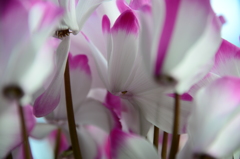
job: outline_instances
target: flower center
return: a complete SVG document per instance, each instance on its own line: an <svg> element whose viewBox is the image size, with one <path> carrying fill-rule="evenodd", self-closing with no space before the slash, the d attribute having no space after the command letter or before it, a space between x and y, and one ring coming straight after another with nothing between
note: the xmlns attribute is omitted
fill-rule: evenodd
<svg viewBox="0 0 240 159"><path fill-rule="evenodd" d="M8 85L10 86L6 86L3 90L3 94L7 99L12 100L18 100L23 97L24 93L23 91L19 86L15 85Z"/></svg>
<svg viewBox="0 0 240 159"><path fill-rule="evenodd" d="M66 30L57 30L55 33L55 34L58 38L62 38L70 35L70 33L73 33L69 31L71 30L67 29L64 29Z"/></svg>
<svg viewBox="0 0 240 159"><path fill-rule="evenodd" d="M121 93L125 95L128 91L122 91Z"/></svg>

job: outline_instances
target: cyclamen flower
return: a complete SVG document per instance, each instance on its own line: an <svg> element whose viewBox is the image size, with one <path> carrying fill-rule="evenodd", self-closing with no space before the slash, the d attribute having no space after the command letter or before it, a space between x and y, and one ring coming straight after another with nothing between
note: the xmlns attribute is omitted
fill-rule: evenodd
<svg viewBox="0 0 240 159"><path fill-rule="evenodd" d="M112 28L110 28L110 22L107 16L104 16L102 20L102 30L104 35L101 39L105 45L104 49L98 48L86 37L90 47L98 69L99 74L107 90L114 95L121 97L126 102L128 107L133 110L138 112L141 122L144 123L142 128L140 134L146 133L151 123L158 126L163 130L168 132L172 132L173 108L174 103L173 98L173 90L165 89L158 86L148 76L143 66L141 57L138 53L138 33L139 27L138 22L133 12L128 10L121 14L114 24ZM184 132L184 124L188 116L192 99L191 95L185 94L181 97L182 101L181 120L180 132ZM99 51L106 50L107 55L103 52Z"/></svg>
<svg viewBox="0 0 240 159"><path fill-rule="evenodd" d="M178 159L192 159L193 157L197 158L203 156L210 156L214 158L222 158L231 156L235 151L239 149L240 145L240 136L236 134L240 127L239 121L240 119L240 79L235 77L223 77L213 82L206 87L201 89L197 94L195 100L195 104L194 106L188 122L188 133L189 139L186 144L182 151L180 151L178 155Z"/></svg>
<svg viewBox="0 0 240 159"><path fill-rule="evenodd" d="M110 132L112 128L116 126L117 122L113 118L109 110L100 102L96 100L91 98L87 98L87 96L91 87L91 83L92 81L90 69L88 63L88 59L86 55L80 55L72 56L70 53L69 60L71 85L73 106L74 111L75 115L76 126L78 133L81 150L83 158L90 159L95 158L98 154L98 148L94 140L88 132L88 131L85 127L89 125L97 127L108 133ZM40 129L36 127L36 129L34 132L34 136L43 136L49 133L53 130L57 128L63 129L61 131L66 133L64 134L69 137L68 130L67 113L66 109L65 92L64 85L60 85L60 92L61 96L56 100L55 96L47 95L48 96L42 95L35 101L35 105L41 105L40 101L45 101L43 109L34 109L34 114L41 114L49 110L46 109L55 110L46 116L48 124L42 124L38 125ZM56 109L53 104L57 105Z"/></svg>
<svg viewBox="0 0 240 159"><path fill-rule="evenodd" d="M53 32L63 13L63 10L46 1L34 0L36 1L28 0L24 1L18 0L4 0L0 2L0 35L1 33L0 42L0 90L9 98L11 98L7 91L17 87L17 88L21 90L24 95L20 103L24 105L30 102L31 96L36 90L40 88L53 69L53 49L55 46L53 42L48 40L48 39Z"/></svg>
<svg viewBox="0 0 240 159"><path fill-rule="evenodd" d="M65 9L65 14L63 18L61 23L60 23L56 32L54 36L62 40L62 41L59 45L56 51L57 60L57 64L55 73L52 81L48 87L42 95L42 99L49 98L46 96L50 96L55 99L51 100L53 101L58 101L60 98L60 89L63 81L63 77L66 64L69 51L70 47L70 35L69 37L70 31L68 30L71 30L73 34L78 34L78 33L81 29L84 23L93 11L100 5L103 0L81 0L77 1L73 0L62 0L56 1L54 0L55 4L59 5ZM34 111L36 116L41 117L39 116L44 116L50 113L57 105L57 103L52 103L51 105L51 109L48 109L46 104L44 100L40 102L41 99L37 99L39 100L38 104L34 103ZM44 109L47 111L37 111L40 109Z"/></svg>
<svg viewBox="0 0 240 159"><path fill-rule="evenodd" d="M161 84L174 86L177 93L181 94L190 88L195 83L205 76L211 68L213 64L212 58L213 59L216 52L222 41L220 32L221 26L221 22L212 10L209 0L164 0L166 1L152 0L152 6L146 5L141 8L140 20L142 28L140 42L140 51L142 54L148 70L154 78L156 80Z"/></svg>

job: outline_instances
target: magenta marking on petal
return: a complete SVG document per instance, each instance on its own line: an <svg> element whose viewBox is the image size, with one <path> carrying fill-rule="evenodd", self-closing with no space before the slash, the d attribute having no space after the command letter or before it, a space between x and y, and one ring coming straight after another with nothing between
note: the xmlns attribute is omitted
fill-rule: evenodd
<svg viewBox="0 0 240 159"><path fill-rule="evenodd" d="M105 102L107 107L110 109L114 110L119 117L121 116L122 105L121 98L118 96L116 96L112 94L109 92L107 92L107 94L105 98Z"/></svg>
<svg viewBox="0 0 240 159"><path fill-rule="evenodd" d="M166 6L166 12L164 24L163 29L160 33L159 37L159 41L157 55L156 60L155 71L155 75L157 76L161 73L165 57L166 57L167 52L170 41L174 28L177 16L177 13L180 6L180 1L182 0L167 0L166 2L165 0Z"/></svg>
<svg viewBox="0 0 240 159"><path fill-rule="evenodd" d="M129 5L132 9L138 10L139 9L143 6L146 5L150 6L151 5L151 1L149 0L132 0Z"/></svg>
<svg viewBox="0 0 240 159"><path fill-rule="evenodd" d="M102 32L105 33L109 33L110 31L110 21L107 15L104 15L102 19Z"/></svg>
<svg viewBox="0 0 240 159"><path fill-rule="evenodd" d="M240 54L239 56L238 51L240 51L240 48L239 48L233 44L229 42L228 41L223 39L222 43L221 43L220 47L217 52L215 56L215 67L220 63L224 62L229 60L229 58L238 58L239 60L240 56Z"/></svg>
<svg viewBox="0 0 240 159"><path fill-rule="evenodd" d="M102 154L101 147L98 147L97 150L97 154L95 158L96 159L102 159L103 154L102 156Z"/></svg>
<svg viewBox="0 0 240 159"><path fill-rule="evenodd" d="M138 33L139 27L138 21L136 17L132 11L131 10L127 10L121 14L116 21L113 27L112 26L112 31L118 32L120 30L124 30L127 34L131 33L136 34Z"/></svg>
<svg viewBox="0 0 240 159"><path fill-rule="evenodd" d="M42 117L48 114L54 110L58 105L60 101L60 93L58 96L50 97L52 96L45 97L45 94L44 93L38 97L35 101L34 103L33 112L36 117Z"/></svg>
<svg viewBox="0 0 240 159"><path fill-rule="evenodd" d="M218 17L221 23L224 24L227 22L224 16L222 15L221 15Z"/></svg>
<svg viewBox="0 0 240 159"><path fill-rule="evenodd" d="M90 42L89 38L81 31L81 33L88 42Z"/></svg>
<svg viewBox="0 0 240 159"><path fill-rule="evenodd" d="M110 135L111 147L112 150L111 151L112 158L117 158L118 154L118 150L120 146L124 146L124 144L129 137L133 137L132 136L118 129L116 129L112 131Z"/></svg>
<svg viewBox="0 0 240 159"><path fill-rule="evenodd" d="M69 58L68 56L69 62L70 70L73 70L78 69L83 70L86 74L91 75L91 73L90 68L88 64L88 60L87 56L82 54L80 55L78 55L72 56L70 52L69 54Z"/></svg>
<svg viewBox="0 0 240 159"><path fill-rule="evenodd" d="M150 5L145 5L143 6L139 9L145 13L151 13L152 11L152 9Z"/></svg>
<svg viewBox="0 0 240 159"><path fill-rule="evenodd" d="M193 97L189 94L187 93L185 93L181 95L180 98L181 100L186 101L193 101ZM174 98L175 98L175 95L173 94L167 94L167 96Z"/></svg>
<svg viewBox="0 0 240 159"><path fill-rule="evenodd" d="M128 7L128 4L124 1L126 0L117 0L116 2L118 9L120 12L121 13L122 13L127 10L131 8Z"/></svg>

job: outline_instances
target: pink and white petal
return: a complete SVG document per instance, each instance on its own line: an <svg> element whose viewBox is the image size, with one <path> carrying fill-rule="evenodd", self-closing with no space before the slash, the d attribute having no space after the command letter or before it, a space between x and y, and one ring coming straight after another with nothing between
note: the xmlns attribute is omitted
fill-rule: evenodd
<svg viewBox="0 0 240 159"><path fill-rule="evenodd" d="M124 132L120 130L115 129L111 134L110 139L110 143L111 147L110 148L112 152L112 159L137 159L135 158L142 159L150 158L153 159L159 159L159 157L153 145L143 138L142 138L139 136L133 134L129 134Z"/></svg>
<svg viewBox="0 0 240 159"><path fill-rule="evenodd" d="M239 48L227 41L223 39L222 43L216 55L215 56L215 63L213 69L210 71L217 74L218 75L223 76L228 75L235 76L239 77L240 75L238 69L240 67L239 62L240 58L238 51L239 53L240 48Z"/></svg>
<svg viewBox="0 0 240 159"><path fill-rule="evenodd" d="M79 0L77 5L76 8L77 19L79 28L81 30L84 24L89 17L93 12L104 0L86 0L88 1L83 0Z"/></svg>
<svg viewBox="0 0 240 159"><path fill-rule="evenodd" d="M12 153L12 157L15 159L25 159L24 152L24 147L22 143L21 145L20 145L14 149L11 153Z"/></svg>
<svg viewBox="0 0 240 159"><path fill-rule="evenodd" d="M94 140L90 133L86 130L85 129L84 127L80 127L82 128L78 129L77 134L78 132L78 138L80 146L82 157L85 159L98 159L99 157L97 144Z"/></svg>
<svg viewBox="0 0 240 159"><path fill-rule="evenodd" d="M160 90L163 88L159 88L157 89L146 92L140 94L135 97L133 102L138 106L139 106L146 119L151 123L157 126L162 130L171 134L173 125L174 107L174 94L171 93L171 90ZM191 111L191 107L193 98L188 94L184 94L180 96L181 101L180 114L180 120L179 133L185 133L186 131L186 126L188 118L189 115Z"/></svg>
<svg viewBox="0 0 240 159"><path fill-rule="evenodd" d="M37 98L34 104L34 112L35 116L39 117L44 116L48 114L54 110L57 106L60 100L60 96L63 79L66 63L68 55L69 48L70 44L70 38L68 37L66 37L60 44L56 52L57 54L57 69L54 77L51 83L47 89L42 95Z"/></svg>
<svg viewBox="0 0 240 159"><path fill-rule="evenodd" d="M197 94L195 101L196 106L192 108L192 113L189 118L188 133L191 140L194 152L196 150L204 152L208 150L211 146L218 138L217 134L219 134L221 130L226 127L226 123L227 125L235 115L233 114L238 114L240 110L238 109L240 101L239 95L240 79L233 77L224 77L215 81L205 88L201 89ZM211 126L214 125L214 127Z"/></svg>
<svg viewBox="0 0 240 159"><path fill-rule="evenodd" d="M31 133L30 136L37 139L42 139L48 136L50 133L51 132L56 129L57 129L57 126L55 125L50 124L46 123L37 123Z"/></svg>
<svg viewBox="0 0 240 159"><path fill-rule="evenodd" d="M104 84L107 89L109 86L108 76L107 71L108 73L108 64L106 59L96 46L83 34L88 42L88 44L90 48L92 55L95 61L95 65L98 71L100 78Z"/></svg>
<svg viewBox="0 0 240 159"><path fill-rule="evenodd" d="M14 148L22 143L21 133L21 129L20 118L18 114L18 109L16 105L12 106L11 106L3 112L1 112L0 119L0 125L2 129L1 128L0 135L0 141L1 139L0 146L0 158L2 158L10 152ZM25 118L25 120L27 128L27 132L30 133L32 130L36 122L32 112L32 107L30 106L27 106L23 107Z"/></svg>
<svg viewBox="0 0 240 159"><path fill-rule="evenodd" d="M75 118L76 124L81 125L92 125L98 127L107 132L110 132L113 127L117 124L119 124L115 120L111 114L111 113L103 104L98 101L92 99L88 99L90 100L87 100L83 103L81 105L77 111L76 109Z"/></svg>
<svg viewBox="0 0 240 159"><path fill-rule="evenodd" d="M65 27L69 28L73 33L73 34L77 34L78 33L80 29L78 25L78 21L77 17L78 13L76 10L77 9L76 7L76 3L75 5L76 1L74 0L58 0L60 6L64 8L65 12L62 22L62 25L61 23L58 29L63 29Z"/></svg>
<svg viewBox="0 0 240 159"><path fill-rule="evenodd" d="M112 52L109 58L108 64L109 70L108 69L110 86L109 91L114 94L123 91L127 88L129 83L127 82L130 77L131 79L131 73L137 54L137 48L138 40L137 40L139 25L136 17L132 11L128 10L128 11L123 12L116 21L114 25L111 30L112 36Z"/></svg>
<svg viewBox="0 0 240 159"><path fill-rule="evenodd" d="M156 68L156 73L162 72L167 73L176 67L180 65L181 62L186 61L186 58L194 57L193 54L197 57L194 58L197 59L202 63L198 58L199 53L194 53L196 52L190 50L203 43L206 41L205 46L214 39L213 44L213 48L217 49L221 41L220 32L220 24L217 24L217 18L211 8L209 0L200 1L178 0L177 2L169 1L165 3L166 7L166 13L164 25L160 34L159 38L158 52ZM211 54L208 53L204 56L200 56L206 59L210 59L216 53L210 48L206 50L210 50ZM172 5L173 2L176 5ZM191 22L191 24L187 25ZM209 31L211 35L209 35Z"/></svg>
<svg viewBox="0 0 240 159"><path fill-rule="evenodd" d="M71 82L71 86L73 105L76 110L77 108L76 106L80 104L84 101L88 94L90 89L92 80L90 68L88 64L88 59L86 55L80 55L72 56L70 53L69 58L70 77Z"/></svg>
<svg viewBox="0 0 240 159"><path fill-rule="evenodd" d="M222 41L221 38L220 31L221 25L218 18L215 15L212 10L208 0L199 2L188 2L188 0L184 0L180 2L179 13L176 22L174 31L172 31L172 36L164 62L163 72L167 73L171 76L175 78L179 83L177 87L177 92L182 93L190 88L181 88L181 82L185 80L193 78L194 72L205 65L207 61L211 59L215 54ZM189 23L189 19L194 19L190 22L198 26L193 27L192 25L185 25L187 20ZM184 43L179 43L180 40ZM192 9L186 9L186 7L190 8ZM176 51L179 54L175 54ZM197 20L197 22L193 21ZM184 37L184 41L182 37ZM184 34L184 36L181 35ZM204 51L204 57L203 53Z"/></svg>

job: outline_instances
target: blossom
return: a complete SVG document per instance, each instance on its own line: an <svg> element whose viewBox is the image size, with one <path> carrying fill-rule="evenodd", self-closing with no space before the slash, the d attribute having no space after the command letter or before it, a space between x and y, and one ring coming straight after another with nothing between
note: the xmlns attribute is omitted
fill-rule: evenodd
<svg viewBox="0 0 240 159"><path fill-rule="evenodd" d="M235 151L239 148L239 144L240 136L235 134L239 128L240 96L239 90L240 84L240 79L235 77L228 76L216 80L206 87L202 88L197 94L195 100L195 104L190 115L188 123L188 133L189 139L181 152L179 152L178 158L190 159L194 156L198 156L205 155L211 156L215 158L221 158L230 156Z"/></svg>
<svg viewBox="0 0 240 159"><path fill-rule="evenodd" d="M138 52L138 37L139 25L136 17L131 10L127 10L120 15L114 24L112 28L110 28L110 21L106 15L102 19L102 28L103 36L101 39L105 47L104 49L96 47L93 42L91 42L92 37L86 38L92 51L92 54L95 60L99 74L107 90L112 94L120 97L127 103L126 105L131 109L138 112L141 121L144 125L141 130L140 135L146 133L151 123L158 126L163 130L168 132L172 132L173 108L174 103L172 96L173 90L160 87L150 78L148 77L142 62L141 57ZM190 105L192 98L189 94L185 94L180 98L182 99L181 120L181 127L179 131L184 132L184 124L188 116L190 109ZM103 52L99 52L106 49L107 55Z"/></svg>
<svg viewBox="0 0 240 159"><path fill-rule="evenodd" d="M71 82L72 98L76 124L77 132L78 130L79 141L82 146L80 146L84 158L95 158L98 154L98 149L93 138L89 133L87 127L88 125L97 127L108 133L114 128L118 121L114 120L110 112L101 102L91 98L88 98L87 96L91 87L92 78L90 68L88 64L88 59L86 55L79 55L73 56L69 53L70 78ZM69 137L68 130L67 116L65 96L64 85L61 85L59 92L53 93L59 93L59 97L55 99L55 96L45 95L45 94L38 97L35 102L35 106L40 105L39 102L46 101L43 105L42 109L34 109L34 114L41 114L47 111L50 111L46 109L54 110L50 113L46 117L48 124L41 124L37 126L34 132L34 136L40 138L48 134L55 129L58 128L62 129L66 136ZM91 149L91 152L88 150Z"/></svg>
<svg viewBox="0 0 240 159"><path fill-rule="evenodd" d="M28 0L23 2L19 0L5 0L1 1L1 9L0 16L1 20L0 25L0 77L1 75L0 84L1 91L9 98L11 93L7 92L10 90L17 87L24 95L20 103L23 105L30 102L32 94L36 92L42 85L53 69L53 49L55 46L53 42L48 39L52 33L61 17L63 11L51 3L37 0L33 1Z"/></svg>
<svg viewBox="0 0 240 159"><path fill-rule="evenodd" d="M212 58L213 59L216 52L222 41L220 31L221 27L221 23L220 21L211 8L209 0L202 0L192 1L188 0L168 1L164 1L152 0L152 6L146 5L141 8L140 21L142 27L140 45L140 51L142 54L148 70L153 78L160 83L166 85L174 86L177 93L181 94L186 91L195 83L205 76L211 68L213 64Z"/></svg>

